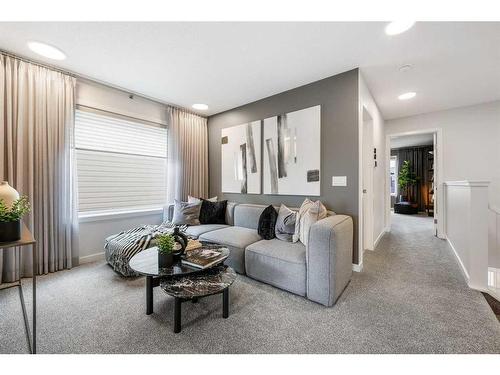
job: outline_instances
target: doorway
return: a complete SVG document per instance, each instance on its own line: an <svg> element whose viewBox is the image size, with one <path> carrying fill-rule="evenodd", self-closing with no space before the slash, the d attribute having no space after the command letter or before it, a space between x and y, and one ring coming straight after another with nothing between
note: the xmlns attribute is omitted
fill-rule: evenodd
<svg viewBox="0 0 500 375"><path fill-rule="evenodd" d="M441 151L441 134L439 129L434 129L388 135L386 140L388 187L386 194L386 221L390 229L392 220L396 220L404 215L412 215L416 218L420 217L427 220L432 228L432 232L436 237L444 238L443 212L440 208L442 194L441 179L442 164Z"/></svg>

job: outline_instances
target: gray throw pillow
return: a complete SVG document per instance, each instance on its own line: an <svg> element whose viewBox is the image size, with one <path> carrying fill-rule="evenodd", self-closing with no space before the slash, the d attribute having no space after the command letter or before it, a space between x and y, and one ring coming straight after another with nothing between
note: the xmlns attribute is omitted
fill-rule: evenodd
<svg viewBox="0 0 500 375"><path fill-rule="evenodd" d="M277 218L275 228L275 234L277 238L281 240L290 242L292 241L292 237L295 231L296 217L297 213L291 210L286 206L282 204L280 207Z"/></svg>
<svg viewBox="0 0 500 375"><path fill-rule="evenodd" d="M202 202L191 203L174 200L174 210L173 214L172 223L176 225L180 225L184 224L189 225L200 225L199 216Z"/></svg>

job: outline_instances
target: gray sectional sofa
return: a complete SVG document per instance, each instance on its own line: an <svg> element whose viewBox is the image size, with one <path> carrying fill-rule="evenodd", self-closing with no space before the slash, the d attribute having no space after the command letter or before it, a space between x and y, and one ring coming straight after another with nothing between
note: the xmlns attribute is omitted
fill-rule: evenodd
<svg viewBox="0 0 500 375"><path fill-rule="evenodd" d="M263 240L257 232L259 217L266 206L228 202L226 214L226 224L214 224L189 226L186 233L199 240L213 242L227 246L230 250L230 255L226 263L234 268L236 272L304 297L327 306L333 305L347 285L352 275L353 223L350 216L334 214L330 212L328 217L319 221L312 226L309 235L308 248L300 242L294 243L282 241L277 239ZM166 217L171 220L173 213L173 204L167 208Z"/></svg>

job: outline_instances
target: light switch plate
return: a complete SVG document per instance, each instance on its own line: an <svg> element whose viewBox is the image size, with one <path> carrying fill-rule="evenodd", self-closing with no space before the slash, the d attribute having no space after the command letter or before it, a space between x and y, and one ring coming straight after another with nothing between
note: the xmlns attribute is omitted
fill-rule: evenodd
<svg viewBox="0 0 500 375"><path fill-rule="evenodd" d="M347 177L345 176L333 176L332 179L332 186L347 186Z"/></svg>

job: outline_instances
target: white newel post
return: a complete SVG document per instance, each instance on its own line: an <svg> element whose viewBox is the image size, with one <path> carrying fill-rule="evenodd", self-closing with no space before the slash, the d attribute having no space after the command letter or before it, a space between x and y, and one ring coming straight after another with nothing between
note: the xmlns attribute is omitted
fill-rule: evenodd
<svg viewBox="0 0 500 375"><path fill-rule="evenodd" d="M445 226L446 236L456 255L467 279L469 287L483 291L488 290L488 222L489 216L488 201L488 190L489 182L483 181L447 181L445 185Z"/></svg>

